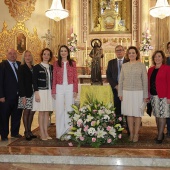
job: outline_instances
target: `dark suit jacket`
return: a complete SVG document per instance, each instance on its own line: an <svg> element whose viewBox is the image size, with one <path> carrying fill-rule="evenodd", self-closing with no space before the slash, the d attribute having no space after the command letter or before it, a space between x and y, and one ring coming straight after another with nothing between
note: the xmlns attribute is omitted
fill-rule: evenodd
<svg viewBox="0 0 170 170"><path fill-rule="evenodd" d="M21 65L19 68L18 73L19 91L19 96L21 97L25 97L30 98L33 94L33 83L32 74L33 74L30 69L27 65L28 64L23 64L25 65Z"/></svg>
<svg viewBox="0 0 170 170"><path fill-rule="evenodd" d="M117 84L118 86L118 79L117 81L118 77L118 71L117 58L115 59L113 59L108 62L108 66L106 72L107 79L112 88L113 90ZM123 63L127 62L127 61L124 57Z"/></svg>
<svg viewBox="0 0 170 170"><path fill-rule="evenodd" d="M167 57L167 59L166 64L169 65L170 65L170 57Z"/></svg>
<svg viewBox="0 0 170 170"><path fill-rule="evenodd" d="M16 79L15 75L8 61L6 60L1 63L0 64L0 98L6 97L4 98L7 99L15 99L17 95L18 91L18 83ZM21 63L17 61L18 67L19 69L20 64Z"/></svg>

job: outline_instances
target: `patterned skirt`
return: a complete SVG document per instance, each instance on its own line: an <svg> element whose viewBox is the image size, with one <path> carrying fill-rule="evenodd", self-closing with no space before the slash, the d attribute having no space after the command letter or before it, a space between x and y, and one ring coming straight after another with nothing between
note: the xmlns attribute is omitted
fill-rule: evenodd
<svg viewBox="0 0 170 170"><path fill-rule="evenodd" d="M160 118L166 118L170 117L170 105L168 104L167 103L167 98L160 98L156 95L152 96L151 97L151 102L153 113L154 116Z"/></svg>
<svg viewBox="0 0 170 170"><path fill-rule="evenodd" d="M21 109L32 109L33 100L33 96L29 98L26 98L26 105L23 105L22 101L22 97L19 97L18 104L18 108Z"/></svg>

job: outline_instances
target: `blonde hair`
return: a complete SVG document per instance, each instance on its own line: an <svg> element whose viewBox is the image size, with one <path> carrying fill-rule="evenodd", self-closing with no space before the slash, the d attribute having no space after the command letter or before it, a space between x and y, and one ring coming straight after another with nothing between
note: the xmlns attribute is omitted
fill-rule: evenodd
<svg viewBox="0 0 170 170"><path fill-rule="evenodd" d="M25 63L25 55L28 51L31 55L32 59L31 65L34 65L33 57L32 53L28 50L25 50L22 54L21 60L21 64L24 65Z"/></svg>

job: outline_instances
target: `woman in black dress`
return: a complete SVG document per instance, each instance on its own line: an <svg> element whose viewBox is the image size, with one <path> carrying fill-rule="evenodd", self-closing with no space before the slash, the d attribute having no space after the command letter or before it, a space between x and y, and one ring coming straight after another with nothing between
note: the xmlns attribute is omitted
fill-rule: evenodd
<svg viewBox="0 0 170 170"><path fill-rule="evenodd" d="M19 94L20 98L19 99L18 108L20 108L24 109L23 114L23 121L25 129L25 136L26 140L31 140L32 138L36 138L36 137L31 131L31 127L33 119L34 113L36 113L30 110L32 110L33 94L33 84L32 80L33 68L33 59L32 55L30 51L27 50L23 52L22 57L21 65L19 68L18 72L19 90Z"/></svg>

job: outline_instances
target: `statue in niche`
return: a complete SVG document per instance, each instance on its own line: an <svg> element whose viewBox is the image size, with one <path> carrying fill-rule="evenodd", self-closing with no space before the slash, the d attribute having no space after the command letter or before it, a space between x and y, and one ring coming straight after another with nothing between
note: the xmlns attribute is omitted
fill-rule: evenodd
<svg viewBox="0 0 170 170"><path fill-rule="evenodd" d="M98 39L94 39L91 41L91 45L93 48L90 53L89 55L92 59L91 68L91 84L94 85L102 85L103 83L102 84L101 69L101 58L103 58L103 50L101 46L102 44L100 40Z"/></svg>
<svg viewBox="0 0 170 170"><path fill-rule="evenodd" d="M99 9L97 13L95 10L94 14L95 12L94 18L95 16L95 23L93 29L93 31L97 32L102 31L122 31L124 32L128 30L126 27L125 22L126 17L125 19L124 17L122 21L122 18L121 11L123 7L122 6L122 0L98 0L98 2L94 2L95 5L96 5L95 3L98 3L98 8L95 9Z"/></svg>

